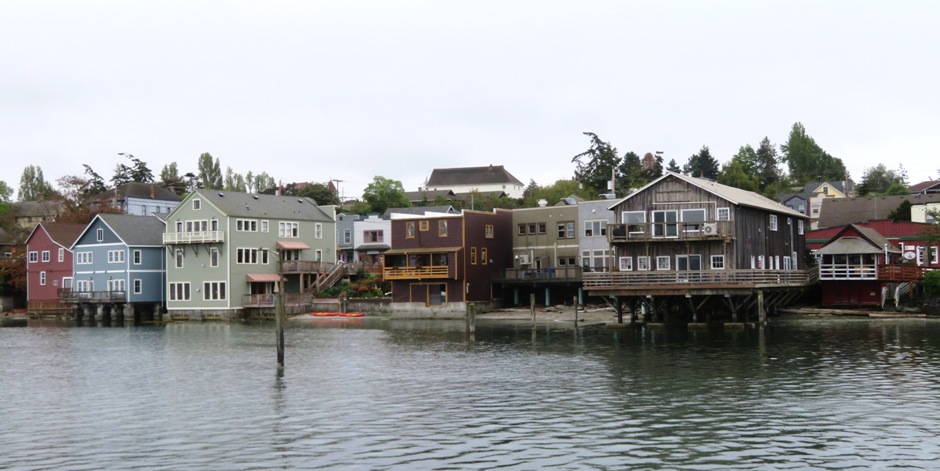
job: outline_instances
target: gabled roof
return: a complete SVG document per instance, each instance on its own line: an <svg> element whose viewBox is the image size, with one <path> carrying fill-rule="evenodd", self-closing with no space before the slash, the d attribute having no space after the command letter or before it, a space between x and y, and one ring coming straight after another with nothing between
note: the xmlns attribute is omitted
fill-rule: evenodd
<svg viewBox="0 0 940 471"><path fill-rule="evenodd" d="M27 244L38 230L42 229L54 243L64 248L70 248L84 230L87 225L75 223L66 223L45 221L37 224L26 240Z"/></svg>
<svg viewBox="0 0 940 471"><path fill-rule="evenodd" d="M612 210L624 202L637 195L667 178L676 178L695 186L724 199L736 205L750 207L800 218L807 219L806 215L793 210L775 201L753 192L721 184L708 180L666 171L664 175L651 182L633 193L612 204L608 209Z"/></svg>
<svg viewBox="0 0 940 471"><path fill-rule="evenodd" d="M819 228L842 226L849 224L863 223L867 221L888 219L888 215L898 207L905 200L910 201L912 205L940 202L940 194L919 194L915 195L895 195L840 198L823 198L818 223Z"/></svg>
<svg viewBox="0 0 940 471"><path fill-rule="evenodd" d="M924 193L940 192L940 181L924 181L911 186L908 189L911 194Z"/></svg>
<svg viewBox="0 0 940 471"><path fill-rule="evenodd" d="M215 207L224 214L230 217L264 218L326 222L335 222L334 217L328 213L311 198L276 195L253 194L236 192L227 192L215 190L198 189L186 199L191 200L197 196Z"/></svg>
<svg viewBox="0 0 940 471"><path fill-rule="evenodd" d="M77 243L94 225L95 221L101 220L127 247L144 246L162 246L162 235L165 231L165 223L159 218L152 216L142 216L102 213L97 215L83 230L69 248L73 249Z"/></svg>
<svg viewBox="0 0 940 471"><path fill-rule="evenodd" d="M15 213L16 217L53 217L57 215L61 204L59 201L49 200L45 200L41 201L23 201L14 203Z"/></svg>
<svg viewBox="0 0 940 471"><path fill-rule="evenodd" d="M893 253L901 253L901 250L888 241L885 237L876 230L872 228L849 224L843 228L825 245L816 252L822 254L858 254L883 253L887 246L887 251ZM859 235L843 235L852 230Z"/></svg>
<svg viewBox="0 0 940 471"><path fill-rule="evenodd" d="M440 187L473 185L492 184L506 184L523 185L522 182L512 175L501 165L491 165L482 167L473 167L434 169L429 178L427 184L428 187Z"/></svg>
<svg viewBox="0 0 940 471"><path fill-rule="evenodd" d="M819 181L815 182L807 182L804 187L803 193L809 193L811 194L816 193L819 188L827 184L842 193L847 194L844 186L844 182L840 181Z"/></svg>

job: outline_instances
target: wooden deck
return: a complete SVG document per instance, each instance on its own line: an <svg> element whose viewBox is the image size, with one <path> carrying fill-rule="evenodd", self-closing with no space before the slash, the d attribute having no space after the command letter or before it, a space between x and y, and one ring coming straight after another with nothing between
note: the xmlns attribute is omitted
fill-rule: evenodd
<svg viewBox="0 0 940 471"><path fill-rule="evenodd" d="M620 272L587 272L582 275L584 289L595 294L628 295L650 294L655 295L679 295L692 291L707 292L736 291L770 288L795 288L807 286L816 282L818 278L818 269L805 270L713 270L691 271L642 271Z"/></svg>

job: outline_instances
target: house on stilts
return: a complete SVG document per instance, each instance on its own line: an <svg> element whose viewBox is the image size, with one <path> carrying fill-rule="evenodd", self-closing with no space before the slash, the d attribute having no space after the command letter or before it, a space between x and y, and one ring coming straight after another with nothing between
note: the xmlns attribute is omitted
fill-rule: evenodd
<svg viewBox="0 0 940 471"><path fill-rule="evenodd" d="M791 303L808 287L817 281L817 268L807 266L804 231L807 227L808 216L754 193L703 179L668 172L661 177L611 205L618 222L608 225L607 234L614 263L611 271L582 273L584 288L591 296L605 296L613 301L621 321L625 308L631 313L631 321L641 317L648 322L764 321L767 312Z"/></svg>

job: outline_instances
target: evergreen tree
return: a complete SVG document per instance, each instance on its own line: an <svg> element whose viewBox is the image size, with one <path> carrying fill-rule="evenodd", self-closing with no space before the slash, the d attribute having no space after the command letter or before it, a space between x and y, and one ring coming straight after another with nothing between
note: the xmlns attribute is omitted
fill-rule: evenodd
<svg viewBox="0 0 940 471"><path fill-rule="evenodd" d="M682 171L675 159L671 159L669 162L666 170L673 173L681 173Z"/></svg>
<svg viewBox="0 0 940 471"><path fill-rule="evenodd" d="M718 177L719 166L717 160L712 157L707 146L703 146L699 153L695 154L690 157L688 163L683 168L683 172L693 177L700 177L714 180Z"/></svg>
<svg viewBox="0 0 940 471"><path fill-rule="evenodd" d="M806 131L802 124L798 122L793 125L786 144L780 145L783 156L782 160L788 164L790 177L795 183L802 185L811 181L840 181L848 177L846 169L843 162L824 151Z"/></svg>
<svg viewBox="0 0 940 471"><path fill-rule="evenodd" d="M583 132L592 140L589 149L573 157L572 162L576 163L575 178L583 187L587 191L594 195L609 193L608 183L615 177L614 173L620 163L620 159L617 153L617 149L611 146L609 142L605 142L592 132Z"/></svg>

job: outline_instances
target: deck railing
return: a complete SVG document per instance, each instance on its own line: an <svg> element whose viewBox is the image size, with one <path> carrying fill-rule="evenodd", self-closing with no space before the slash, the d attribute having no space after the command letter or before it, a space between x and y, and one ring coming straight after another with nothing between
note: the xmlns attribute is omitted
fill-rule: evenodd
<svg viewBox="0 0 940 471"><path fill-rule="evenodd" d="M249 308L266 307L276 307L277 294L249 294L243 296L243 307ZM288 293L284 295L284 301L285 305L298 305L311 303L313 299L311 295L303 293Z"/></svg>
<svg viewBox="0 0 940 471"><path fill-rule="evenodd" d="M81 291L70 289L59 289L59 296L62 303L98 303L123 302L127 300L126 291Z"/></svg>
<svg viewBox="0 0 940 471"><path fill-rule="evenodd" d="M385 280L425 279L442 279L449 278L449 267L443 265L437 266L414 267L410 266L396 267L386 267L383 272L383 276Z"/></svg>
<svg viewBox="0 0 940 471"><path fill-rule="evenodd" d="M687 287L691 285L738 285L743 286L766 285L809 285L815 283L818 278L818 270L814 268L806 270L713 270L691 271L641 271L619 272L587 272L582 275L583 285L586 289L641 288L647 286L663 287L669 285Z"/></svg>
<svg viewBox="0 0 940 471"><path fill-rule="evenodd" d="M194 231L190 232L169 232L163 234L163 245L186 244L215 243L220 243L224 242L225 235L224 231Z"/></svg>
<svg viewBox="0 0 940 471"><path fill-rule="evenodd" d="M557 280L562 281L567 280L576 281L581 279L582 269L576 266L564 267L554 267L539 269L507 269L504 277L508 280L530 280L534 281L543 280Z"/></svg>
<svg viewBox="0 0 940 471"><path fill-rule="evenodd" d="M844 263L820 264L819 269L820 273L819 280L858 280L903 281L915 281L923 279L927 268L908 265L848 265Z"/></svg>
<svg viewBox="0 0 940 471"><path fill-rule="evenodd" d="M717 240L732 236L734 228L732 221L707 221L701 222L648 223L608 224L607 229L608 241L612 243L643 242L658 242Z"/></svg>

